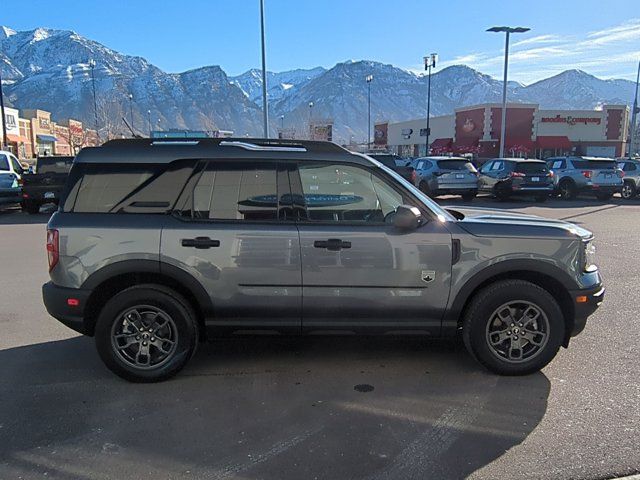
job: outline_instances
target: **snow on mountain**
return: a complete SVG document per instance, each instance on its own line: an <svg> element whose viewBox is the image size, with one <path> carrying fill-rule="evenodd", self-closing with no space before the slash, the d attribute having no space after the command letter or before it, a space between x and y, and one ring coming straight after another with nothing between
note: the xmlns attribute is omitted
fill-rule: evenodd
<svg viewBox="0 0 640 480"><path fill-rule="evenodd" d="M0 27L0 67L7 103L20 108L41 108L52 112L54 119L77 118L92 126L95 122L92 91L90 59L94 61L99 125L111 132L128 134L121 118L130 119L133 110L133 126L139 133L146 133L149 128L187 128L197 130L230 129L240 136L261 134L261 70L253 69L231 78L218 66L208 66L181 73L167 73L140 57L124 55L74 32L41 28L17 32L7 27ZM367 131L367 74L375 76L371 86L371 121L400 121L424 116L426 111L427 78L390 65L364 60L347 60L327 70L321 67L268 74L267 79L272 132L280 125L280 116L284 116L284 128L295 128L299 137L306 136L309 119L331 119L334 123L334 140L344 142L365 140ZM631 104L634 82L623 80L602 80L579 70L570 70L527 86L514 82L508 82L509 101L539 103L542 108L592 109L604 103ZM455 65L433 72L431 115L450 114L455 108L481 103L502 101L502 82L464 65Z"/></svg>

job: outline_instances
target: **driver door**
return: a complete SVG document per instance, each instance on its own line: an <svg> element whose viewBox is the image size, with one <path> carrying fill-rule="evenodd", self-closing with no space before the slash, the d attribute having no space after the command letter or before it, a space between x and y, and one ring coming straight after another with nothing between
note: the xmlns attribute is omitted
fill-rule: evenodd
<svg viewBox="0 0 640 480"><path fill-rule="evenodd" d="M452 253L451 236L443 223L427 217L428 221L413 232L399 231L391 223L393 214L399 205L412 204L426 212L423 206L394 180L379 170L351 164L301 162L290 174L293 196L303 203L297 222L300 235L303 293L303 330L425 330L437 335L449 293Z"/></svg>

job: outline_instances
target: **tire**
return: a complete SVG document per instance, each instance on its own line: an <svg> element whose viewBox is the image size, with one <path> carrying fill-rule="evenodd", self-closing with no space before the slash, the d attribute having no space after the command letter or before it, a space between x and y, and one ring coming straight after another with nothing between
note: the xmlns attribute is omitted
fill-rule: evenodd
<svg viewBox="0 0 640 480"><path fill-rule="evenodd" d="M477 195L476 191L471 193L465 193L461 195L463 201L467 202L471 202Z"/></svg>
<svg viewBox="0 0 640 480"><path fill-rule="evenodd" d="M596 193L596 198L601 201L605 201L610 200L613 196L613 194L611 193Z"/></svg>
<svg viewBox="0 0 640 480"><path fill-rule="evenodd" d="M494 193L495 198L502 202L508 201L510 197L510 192L508 191L504 188L498 186L498 187L495 188Z"/></svg>
<svg viewBox="0 0 640 480"><path fill-rule="evenodd" d="M626 200L629 200L635 197L637 193L637 190L635 184L631 181L625 181L622 188L621 193L621 197Z"/></svg>
<svg viewBox="0 0 640 480"><path fill-rule="evenodd" d="M548 196L546 195L539 195L535 196L535 201L538 203L543 203L547 201Z"/></svg>
<svg viewBox="0 0 640 480"><path fill-rule="evenodd" d="M433 197L433 195L430 188L429 187L427 182L425 181L421 181L419 185L419 189L426 195L430 197Z"/></svg>
<svg viewBox="0 0 640 480"><path fill-rule="evenodd" d="M488 286L475 295L465 313L463 321L463 338L466 348L477 361L489 370L499 375L527 375L538 371L548 364L556 355L564 338L565 326L562 312L558 304L548 291L532 283L521 280L502 280ZM510 321L504 323L499 320L496 311L505 316L506 306L511 304L521 306L524 312L529 312L532 305L540 314L536 323L518 322L512 327ZM521 358L509 359L502 355L499 350L508 355L517 351L517 348L509 349L513 345L519 345ZM533 336L532 330L534 325L546 330L546 336L542 338L542 331ZM506 336L504 342L494 348L490 343L490 339L499 340ZM517 320L520 312L518 308L514 311L509 310L511 317ZM524 344L522 335L531 336L533 341L526 339ZM541 342L546 337L543 344L536 347L533 342ZM493 328L506 329L497 333ZM525 328L518 326L523 323ZM490 337L489 331L493 332Z"/></svg>
<svg viewBox="0 0 640 480"><path fill-rule="evenodd" d="M40 204L30 201L24 201L22 205L22 210L27 212L27 213L31 215L38 214L40 209Z"/></svg>
<svg viewBox="0 0 640 480"><path fill-rule="evenodd" d="M128 288L117 294L106 303L99 314L95 329L95 340L98 353L105 364L112 372L128 381L146 383L162 381L172 377L182 369L195 353L198 342L198 328L194 311L188 302L175 291L160 285L147 284ZM140 354L145 334L149 340L145 343L148 355ZM136 319L136 322L127 322L125 315L130 319ZM135 362L148 365L139 367Z"/></svg>
<svg viewBox="0 0 640 480"><path fill-rule="evenodd" d="M561 198L565 200L570 200L575 199L577 193L575 183L571 180L562 180L559 184L559 193Z"/></svg>

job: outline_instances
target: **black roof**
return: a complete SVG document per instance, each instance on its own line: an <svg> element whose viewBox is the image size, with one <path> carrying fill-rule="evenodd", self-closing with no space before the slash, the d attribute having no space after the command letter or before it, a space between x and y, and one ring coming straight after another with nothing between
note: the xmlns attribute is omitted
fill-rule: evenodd
<svg viewBox="0 0 640 480"><path fill-rule="evenodd" d="M143 139L122 139L109 141L99 147L84 148L76 157L76 163L166 163L181 159L247 159L282 160L286 159L332 161L338 160L370 165L370 161L363 156L349 151L334 143L320 141L241 138L207 138L153 139L145 138Z"/></svg>

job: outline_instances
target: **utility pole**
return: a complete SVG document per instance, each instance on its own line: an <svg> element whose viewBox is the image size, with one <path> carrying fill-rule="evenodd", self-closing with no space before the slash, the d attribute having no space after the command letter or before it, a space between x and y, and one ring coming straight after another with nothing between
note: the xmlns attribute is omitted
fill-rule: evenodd
<svg viewBox="0 0 640 480"><path fill-rule="evenodd" d="M428 73L428 85L427 102L426 125L425 156L429 156L430 138L430 107L431 85L431 70L436 67L436 63L438 59L437 53L433 53L428 56L424 57L425 69Z"/></svg>
<svg viewBox="0 0 640 480"><path fill-rule="evenodd" d="M264 138L269 138L268 123L268 108L267 89L266 66L265 26L264 15L264 0L260 0L261 35L262 57L262 80L263 112L263 118Z"/></svg>
<svg viewBox="0 0 640 480"><path fill-rule="evenodd" d="M133 114L133 96L131 93L129 94L130 108L131 128L132 133L135 137L134 121Z"/></svg>
<svg viewBox="0 0 640 480"><path fill-rule="evenodd" d="M152 130L151 115L151 111L152 110L148 109L148 118L149 132L149 136L151 139Z"/></svg>
<svg viewBox="0 0 640 480"><path fill-rule="evenodd" d="M640 109L638 106L638 92L640 81L640 60L638 66L638 70L634 97L632 117L631 121L629 145L628 158L631 159L633 155L634 141L635 143L636 127L637 116Z"/></svg>
<svg viewBox="0 0 640 480"><path fill-rule="evenodd" d="M370 151L371 149L371 84L374 78L372 74L366 76L365 80L366 80L368 87L368 129L367 146L367 150Z"/></svg>
<svg viewBox="0 0 640 480"><path fill-rule="evenodd" d="M313 140L312 124L312 120L314 103L312 101L308 103L309 109L309 139Z"/></svg>
<svg viewBox="0 0 640 480"><path fill-rule="evenodd" d="M94 68L95 70L96 63L94 59L90 59L89 64L91 71L92 85L93 95L94 117L94 127L97 133L98 131L98 122L97 101L96 90L95 79Z"/></svg>

